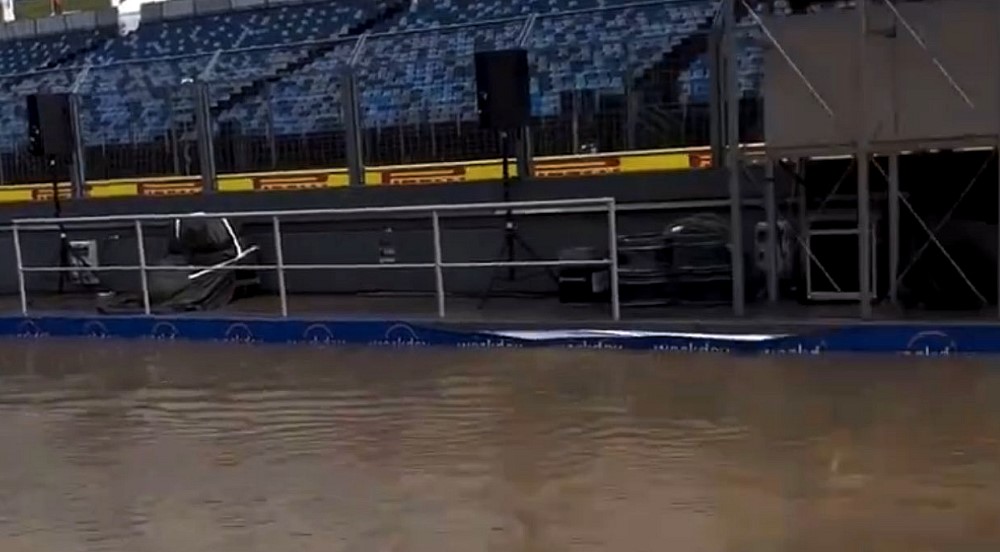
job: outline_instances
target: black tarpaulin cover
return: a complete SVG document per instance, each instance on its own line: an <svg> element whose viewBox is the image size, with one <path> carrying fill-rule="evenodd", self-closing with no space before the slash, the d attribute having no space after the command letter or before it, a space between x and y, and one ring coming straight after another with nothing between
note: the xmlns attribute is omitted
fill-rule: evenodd
<svg viewBox="0 0 1000 552"><path fill-rule="evenodd" d="M151 308L155 313L210 310L219 308L231 302L235 291L235 273L231 265L210 269L172 270L156 270L157 266L187 266L214 267L243 257L245 251L235 230L228 220L223 218L194 218L175 220L167 255L150 266L147 277ZM131 293L118 295L104 300L97 306L100 312L117 314L144 311L142 295Z"/></svg>

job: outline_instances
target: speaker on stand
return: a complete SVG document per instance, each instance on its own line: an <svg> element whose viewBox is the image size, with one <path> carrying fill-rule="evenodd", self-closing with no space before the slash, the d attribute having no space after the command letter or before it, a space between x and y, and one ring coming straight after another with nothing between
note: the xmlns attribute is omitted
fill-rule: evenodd
<svg viewBox="0 0 1000 552"><path fill-rule="evenodd" d="M512 138L516 138L530 121L530 76L527 53L524 49L505 50L476 52L474 58L477 92L477 108L480 128L497 131L502 165L502 196L504 202L511 202L512 180L510 174L510 150ZM517 262L517 248L522 249L531 260L540 260L539 256L534 249L519 233L512 211L508 209L504 214L504 233L498 257L508 262ZM517 271L513 266L495 272L480 301L479 308L484 306L500 281L501 273L505 272L507 282L516 281ZM555 283L558 279L553 271L547 270L549 276Z"/></svg>
<svg viewBox="0 0 1000 552"><path fill-rule="evenodd" d="M53 216L57 218L61 217L61 201L58 183L60 167L67 168L71 162L74 148L72 111L70 94L62 93L34 94L27 96L28 140L28 151L31 155L45 159L50 172L53 208ZM84 255L75 253L69 242L64 226L59 224L58 266L62 269L77 266L85 269L92 262ZM63 293L70 280L70 274L64 270L59 272L58 283L58 293ZM80 282L85 279L82 272L78 274ZM94 278L92 272L87 280L91 282Z"/></svg>

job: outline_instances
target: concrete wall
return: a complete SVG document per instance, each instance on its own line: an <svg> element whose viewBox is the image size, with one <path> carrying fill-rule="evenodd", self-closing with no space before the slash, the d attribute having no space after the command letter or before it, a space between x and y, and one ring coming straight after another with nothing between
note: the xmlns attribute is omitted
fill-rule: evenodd
<svg viewBox="0 0 1000 552"><path fill-rule="evenodd" d="M149 212L234 211L490 202L502 200L502 187L496 183L401 187L374 187L306 192L233 194L165 199L86 200L65 204L65 216ZM726 180L724 171L703 170L656 175L622 176L542 181L514 185L513 201L595 197L615 197L620 204L641 209L623 210L619 218L619 233L661 231L679 215L713 210L725 215ZM378 260L379 240L390 227L399 262L430 262L433 258L431 222L428 215L363 220L340 220L318 219L283 222L285 263L372 263ZM554 258L561 247L594 246L604 250L608 240L605 213L579 213L518 218L519 232L543 258ZM430 291L435 288L431 271L393 271L289 272L287 282L290 292ZM497 261L503 235L502 218L458 216L442 220L445 259L451 261ZM136 245L133 228L127 223L84 230L69 228L70 239L98 239L102 264L137 264ZM27 234L22 240L26 264L56 264L57 233ZM484 290L493 272L489 270L451 270L446 276L448 292L473 294ZM242 233L248 242L261 246L261 263L275 263L270 220L245 220ZM12 241L8 235L0 238L0 293L15 293L17 283ZM163 255L169 228L152 224L146 229L148 258L151 262ZM27 216L50 216L51 207L42 203L0 209L0 221ZM136 274L108 274L103 279L116 288L139 286ZM517 283L517 291L551 290L551 283L542 276ZM34 292L55 289L55 277L33 275L29 283ZM715 200L717 206L662 209L658 202L702 202ZM748 231L759 217L752 208L745 218ZM274 274L266 274L264 284L273 289L277 286ZM753 198L759 193L751 187L746 197Z"/></svg>

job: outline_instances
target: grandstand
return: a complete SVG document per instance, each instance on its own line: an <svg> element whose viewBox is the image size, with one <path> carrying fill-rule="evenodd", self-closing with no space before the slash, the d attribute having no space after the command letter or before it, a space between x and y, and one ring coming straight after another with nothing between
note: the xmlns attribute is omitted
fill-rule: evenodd
<svg viewBox="0 0 1000 552"><path fill-rule="evenodd" d="M80 94L82 127L89 179L197 173L192 82L207 82L217 148L237 154L220 155L220 172L345 165L342 87L345 71L356 79L366 163L391 164L474 159L495 155L494 137L477 129L472 54L478 50L518 47L528 48L534 72L531 87L536 155L700 145L708 143L708 32L718 9L715 0L515 0L507 2L469 2L453 0L335 0L295 2L234 2L201 10L198 4L177 0L143 7L142 22L134 32L118 33L118 26L0 41L0 176L6 183L45 180L44 171L23 155L25 118L23 95L38 91L72 91ZM740 88L751 116L745 117L747 138L759 136L760 48L749 25L741 41Z"/></svg>

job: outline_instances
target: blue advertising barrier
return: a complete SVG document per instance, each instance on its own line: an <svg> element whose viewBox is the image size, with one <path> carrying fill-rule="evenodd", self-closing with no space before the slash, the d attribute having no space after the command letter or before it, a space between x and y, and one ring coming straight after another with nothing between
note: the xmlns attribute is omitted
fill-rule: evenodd
<svg viewBox="0 0 1000 552"><path fill-rule="evenodd" d="M212 341L247 343L354 345L389 347L521 348L540 347L793 355L815 355L825 353L891 353L927 356L1000 353L1000 325L860 324L821 329L797 334L716 334L619 330L554 330L508 331L464 330L460 327L390 320L336 320L173 317L50 315L32 317L0 316L0 336L28 338L63 337Z"/></svg>

